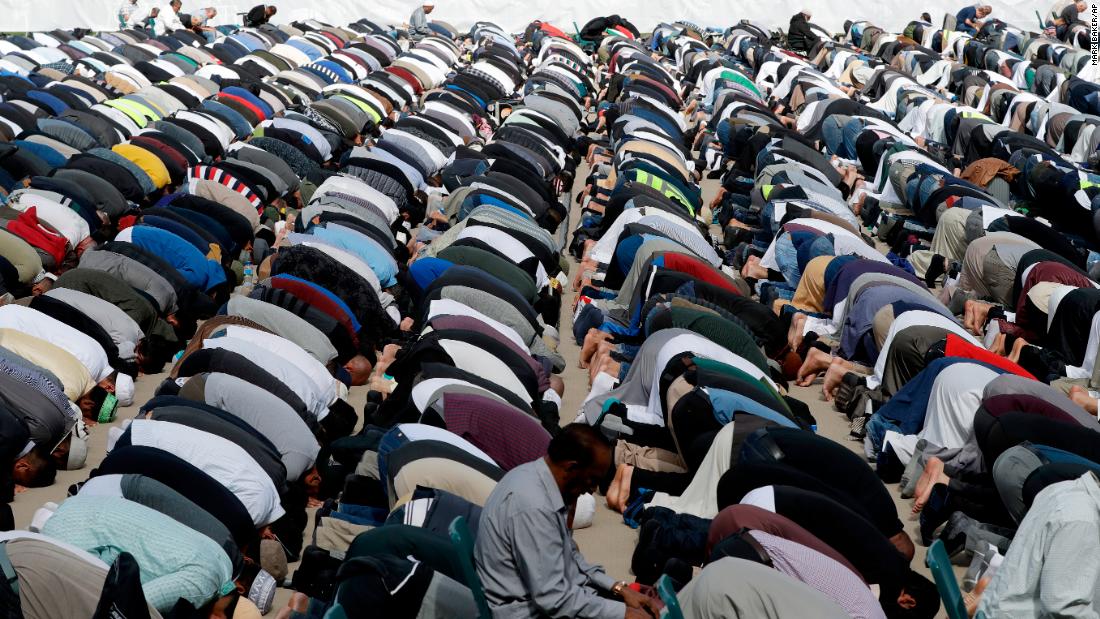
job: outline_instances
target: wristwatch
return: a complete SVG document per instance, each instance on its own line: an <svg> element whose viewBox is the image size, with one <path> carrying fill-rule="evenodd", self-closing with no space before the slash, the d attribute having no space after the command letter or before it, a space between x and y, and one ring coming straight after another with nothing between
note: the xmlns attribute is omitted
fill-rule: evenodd
<svg viewBox="0 0 1100 619"><path fill-rule="evenodd" d="M613 585L611 589L611 593L619 597L623 597L623 593L624 589L628 587L628 583L625 581L618 581Z"/></svg>

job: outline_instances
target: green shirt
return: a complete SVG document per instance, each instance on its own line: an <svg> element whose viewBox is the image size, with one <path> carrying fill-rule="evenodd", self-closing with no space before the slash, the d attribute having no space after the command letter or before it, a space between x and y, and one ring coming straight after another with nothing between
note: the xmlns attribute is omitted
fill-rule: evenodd
<svg viewBox="0 0 1100 619"><path fill-rule="evenodd" d="M197 608L233 589L231 561L221 547L208 537L151 508L119 497L78 495L65 501L45 524L42 533L83 549L111 565L122 552L129 552L140 566L142 587L148 603L161 612L169 611L182 598Z"/></svg>

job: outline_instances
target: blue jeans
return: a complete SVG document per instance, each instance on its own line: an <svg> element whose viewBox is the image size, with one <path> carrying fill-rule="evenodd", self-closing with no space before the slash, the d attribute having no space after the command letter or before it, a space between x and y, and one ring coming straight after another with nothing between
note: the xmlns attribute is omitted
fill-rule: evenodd
<svg viewBox="0 0 1100 619"><path fill-rule="evenodd" d="M771 307L773 302L778 299L792 300L796 290L784 284L776 282L769 281L763 282L759 285L759 292L760 302L766 306Z"/></svg>
<svg viewBox="0 0 1100 619"><path fill-rule="evenodd" d="M801 274L798 263L798 253L788 232L784 232L776 239L775 248L775 256L779 269L788 285L792 287L797 287Z"/></svg>
<svg viewBox="0 0 1100 619"><path fill-rule="evenodd" d="M842 122L846 117L839 115L832 115L825 118L820 129L828 152L840 156L843 145L843 127Z"/></svg>
<svg viewBox="0 0 1100 619"><path fill-rule="evenodd" d="M378 447L378 461L379 477L382 482L384 491L388 488L388 455L410 441L399 428L393 428L381 437Z"/></svg>

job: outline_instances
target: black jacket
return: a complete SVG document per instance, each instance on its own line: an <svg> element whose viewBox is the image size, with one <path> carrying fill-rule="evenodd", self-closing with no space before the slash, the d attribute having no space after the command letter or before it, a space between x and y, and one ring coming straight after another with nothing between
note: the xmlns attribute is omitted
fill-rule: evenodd
<svg viewBox="0 0 1100 619"><path fill-rule="evenodd" d="M267 23L268 19L266 12L266 5L260 4L249 10L245 18L244 23L245 26L254 28Z"/></svg>
<svg viewBox="0 0 1100 619"><path fill-rule="evenodd" d="M818 41L818 37L810 27L810 24L804 14L800 12L795 14L790 21L788 32L788 44L791 50L809 52Z"/></svg>

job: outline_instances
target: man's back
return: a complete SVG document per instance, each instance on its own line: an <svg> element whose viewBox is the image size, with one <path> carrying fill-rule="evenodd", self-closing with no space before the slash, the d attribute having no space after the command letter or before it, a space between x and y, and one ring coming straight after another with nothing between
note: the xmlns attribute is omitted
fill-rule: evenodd
<svg viewBox="0 0 1100 619"><path fill-rule="evenodd" d="M979 609L988 617L1016 617L1093 616L1100 596L1100 570L1095 561L1081 559L1094 556L1100 545L1100 486L1094 474L1088 473L1080 478L1048 486L1036 496L1032 507L1020 525L1003 563L984 592Z"/></svg>
<svg viewBox="0 0 1100 619"><path fill-rule="evenodd" d="M200 607L231 584L232 564L220 546L204 535L155 510L121 498L79 495L66 500L45 523L42 533L88 551L108 563L112 563L122 551L129 552L141 567L142 585L149 603L162 611L170 610L181 597Z"/></svg>

